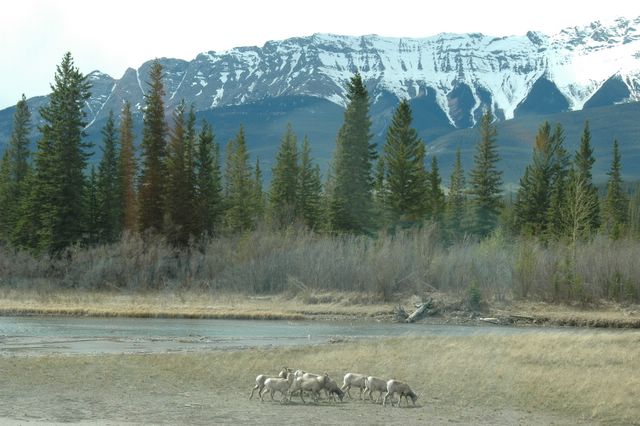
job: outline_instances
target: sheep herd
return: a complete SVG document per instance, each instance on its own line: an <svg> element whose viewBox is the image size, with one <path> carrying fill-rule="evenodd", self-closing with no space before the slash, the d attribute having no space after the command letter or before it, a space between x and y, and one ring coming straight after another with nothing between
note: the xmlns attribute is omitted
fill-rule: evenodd
<svg viewBox="0 0 640 426"><path fill-rule="evenodd" d="M320 392L324 391L326 396L334 401L336 397L343 401L345 390L350 399L351 397L350 391L352 387L360 389L360 400L368 396L373 402L373 392L379 392L375 402L382 400L382 406L386 405L388 398L391 402L391 406L395 405L395 394L398 394L397 406L399 407L403 396L407 404L410 397L414 406L418 397L412 389L405 383L394 379L388 380L362 374L350 373L345 374L341 388L327 373L321 374L314 374L299 370L294 371L284 366L277 376L272 376L261 374L256 377L256 383L251 392L249 399L252 399L256 390L262 402L265 394L269 393L272 401L276 392L282 395L281 403L290 401L293 396L298 394L303 403L307 403L304 398L305 393L309 393L316 404L320 397Z"/></svg>

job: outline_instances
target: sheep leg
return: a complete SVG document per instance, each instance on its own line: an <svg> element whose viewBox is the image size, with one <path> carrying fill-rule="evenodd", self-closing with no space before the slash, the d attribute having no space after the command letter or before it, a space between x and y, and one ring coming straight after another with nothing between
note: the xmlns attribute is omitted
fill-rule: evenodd
<svg viewBox="0 0 640 426"><path fill-rule="evenodd" d="M251 400L254 394L255 390L258 390L259 394L262 390L262 389L259 384L255 384L257 385L253 388L249 399Z"/></svg>
<svg viewBox="0 0 640 426"><path fill-rule="evenodd" d="M344 391L346 387L346 389L347 393L350 399L352 399L352 396L350 394L350 389L351 385L343 385L342 390Z"/></svg>
<svg viewBox="0 0 640 426"><path fill-rule="evenodd" d="M386 393L383 400L383 406L387 405L386 404L386 402L389 396L389 392L386 392Z"/></svg>
<svg viewBox="0 0 640 426"><path fill-rule="evenodd" d="M359 399L362 400L363 400L363 388L361 387L359 388L360 392Z"/></svg>

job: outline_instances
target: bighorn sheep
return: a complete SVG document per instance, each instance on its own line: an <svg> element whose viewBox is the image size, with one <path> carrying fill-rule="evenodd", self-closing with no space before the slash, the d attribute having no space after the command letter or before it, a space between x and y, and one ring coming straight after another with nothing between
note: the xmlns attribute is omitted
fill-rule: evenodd
<svg viewBox="0 0 640 426"><path fill-rule="evenodd" d="M254 394L255 390L258 390L259 394L261 393L264 387L265 381L269 378L273 377L286 378L288 373L292 370L286 367L283 368L277 376L270 376L265 374L261 374L257 376L255 380L256 384L252 390L251 394L249 399L251 400Z"/></svg>
<svg viewBox="0 0 640 426"><path fill-rule="evenodd" d="M368 392L369 395L369 399L373 401L372 394L374 391L378 391L379 393L378 397L376 398L375 403L381 400L383 395L387 390L387 380L386 380L372 376L368 376L365 381L365 386L364 397L366 398Z"/></svg>
<svg viewBox="0 0 640 426"><path fill-rule="evenodd" d="M341 403L343 401L344 393L333 379L329 378L327 378L325 382L325 386L324 388L327 393L328 391L328 393L333 400L334 402L336 396L340 399Z"/></svg>
<svg viewBox="0 0 640 426"><path fill-rule="evenodd" d="M285 402L288 398L287 396L290 388L294 381L294 373L287 373L287 378L267 378L264 383L264 388L260 395L261 401L263 401L263 395L269 390L272 401L275 391L280 392L283 396L281 402Z"/></svg>
<svg viewBox="0 0 640 426"><path fill-rule="evenodd" d="M388 381L386 386L387 392L385 395L383 402L383 406L386 405L387 398L391 395L391 401L392 407L394 404L394 394L397 393L399 394L399 398L397 407L399 407L401 402L402 397L404 396L408 406L408 397L411 397L414 406L418 397L411 389L408 384L392 379Z"/></svg>
<svg viewBox="0 0 640 426"><path fill-rule="evenodd" d="M360 388L360 399L362 399L362 394L365 387L365 381L367 376L362 374L348 373L344 376L343 385L340 389L344 391L346 390L349 398L352 398L350 394L350 389L352 386Z"/></svg>
<svg viewBox="0 0 640 426"><path fill-rule="evenodd" d="M325 389L325 385L330 379L327 373L318 377L314 375L305 377L305 374L301 375L295 379L292 387L289 392L289 398L296 392L300 392L300 397L304 404L305 402L303 395L304 392L310 392L315 403L317 403L319 399L319 390Z"/></svg>

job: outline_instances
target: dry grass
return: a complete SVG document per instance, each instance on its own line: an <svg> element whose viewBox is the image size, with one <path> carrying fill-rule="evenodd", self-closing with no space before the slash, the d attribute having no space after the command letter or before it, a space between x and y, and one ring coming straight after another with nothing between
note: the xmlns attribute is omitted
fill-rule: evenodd
<svg viewBox="0 0 640 426"><path fill-rule="evenodd" d="M640 332L614 334L582 333L578 335L550 332L524 336L440 337L409 337L314 347L185 354L97 356L60 356L0 358L4 384L0 389L0 417L15 417L17 411L51 419L79 420L85 416L79 407L84 407L95 419L170 421L186 417L185 406L201 406L204 419L220 411L220 394L228 394L240 410L253 410L246 400L256 374L276 371L283 365L320 372L325 371L338 379L347 371L367 373L407 380L420 394L419 402L434 415L447 406L463 411L468 407L480 407L488 413L515 407L532 413L550 413L609 424L637 424L640 417L637 392L640 387L640 354L637 349L640 342ZM227 418L229 423L239 419Z"/></svg>

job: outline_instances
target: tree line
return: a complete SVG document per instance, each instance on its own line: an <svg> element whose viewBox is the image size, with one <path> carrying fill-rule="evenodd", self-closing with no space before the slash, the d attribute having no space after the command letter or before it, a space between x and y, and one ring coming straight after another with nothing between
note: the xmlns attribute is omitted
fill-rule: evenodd
<svg viewBox="0 0 640 426"><path fill-rule="evenodd" d="M194 108L181 101L166 122L162 65L156 61L151 68L144 104L140 154L136 155L131 106L124 101L118 124L112 111L102 131L102 157L97 167L88 168L90 145L84 141L84 129L87 124L83 107L90 94L90 86L68 52L57 68L48 105L39 109L42 119L35 153L29 152L30 114L24 95L17 105L9 145L0 164L0 242L36 253L61 254L68 246L116 243L125 233L160 235L177 247L225 233L246 232L264 224L281 229L298 224L322 233L374 235L379 232L438 223L447 240L459 240L468 235L486 237L499 226L516 234L531 235L546 239L581 239L601 230L616 238L629 228L629 201L622 188L619 147L616 141L606 198L601 203L590 172L594 161L587 124L573 162L564 148L563 126L544 123L536 135L532 161L521 180L515 203L504 203L495 122L491 110L485 111L480 122L473 169L466 176L458 148L447 194L443 190L437 157L432 155L427 169L426 146L412 126L412 112L408 101L402 100L395 109L382 150L372 143L369 94L358 72L347 82L347 103L329 171L323 183L319 167L312 158L310 140L305 136L300 144L291 124L285 129L274 165L269 189L264 191L259 159L251 165L243 126L226 145L224 160L212 126L205 121L197 123Z"/></svg>

